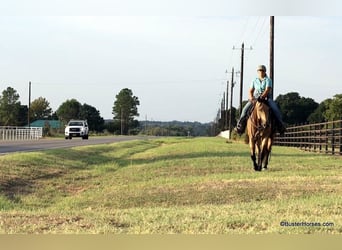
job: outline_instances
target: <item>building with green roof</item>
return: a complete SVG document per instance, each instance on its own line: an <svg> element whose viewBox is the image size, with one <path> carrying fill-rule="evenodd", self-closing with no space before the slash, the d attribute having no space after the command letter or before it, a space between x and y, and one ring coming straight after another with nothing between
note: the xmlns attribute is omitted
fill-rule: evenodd
<svg viewBox="0 0 342 250"><path fill-rule="evenodd" d="M62 124L61 121L57 120L37 120L35 121L31 123L30 122L30 127L40 127L44 128L45 127L49 127L53 129L58 129L62 128Z"/></svg>

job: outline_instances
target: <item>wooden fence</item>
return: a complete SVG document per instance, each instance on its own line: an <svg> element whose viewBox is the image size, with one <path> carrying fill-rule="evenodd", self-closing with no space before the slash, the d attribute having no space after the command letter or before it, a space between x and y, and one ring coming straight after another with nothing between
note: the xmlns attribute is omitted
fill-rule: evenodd
<svg viewBox="0 0 342 250"><path fill-rule="evenodd" d="M288 127L285 135L281 137L277 135L274 142L274 145L296 147L300 148L304 150L322 153L337 155L342 155L342 119L337 121L332 121L328 122L311 124L296 126Z"/></svg>

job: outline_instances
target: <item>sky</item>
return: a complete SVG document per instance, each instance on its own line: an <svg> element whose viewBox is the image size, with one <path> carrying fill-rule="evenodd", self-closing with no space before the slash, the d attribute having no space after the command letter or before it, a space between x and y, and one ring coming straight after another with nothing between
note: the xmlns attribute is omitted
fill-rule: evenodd
<svg viewBox="0 0 342 250"><path fill-rule="evenodd" d="M9 86L18 91L22 105L28 105L28 82L32 82L32 100L41 96L47 99L54 112L65 101L72 98L95 107L105 119L113 119L112 110L115 97L122 88L130 88L140 101L138 108L140 115L139 120L170 121L174 120L185 121L211 122L215 119L226 87L226 81L231 78L230 72L233 66L236 71L240 71L241 43L245 44L243 96L246 100L249 83L256 77L256 67L260 64L269 65L269 16L231 16L200 13L187 14L183 11L180 15L156 15L140 9L144 15L84 16L81 12L66 16L35 13L26 16L22 13L0 16L0 92ZM341 59L340 55L342 47L342 17L318 16L275 16L275 47L274 92L276 96L290 92L298 92L301 96L313 98L317 103L342 92L341 77ZM240 76L234 75L236 83L234 90L233 106L238 107Z"/></svg>

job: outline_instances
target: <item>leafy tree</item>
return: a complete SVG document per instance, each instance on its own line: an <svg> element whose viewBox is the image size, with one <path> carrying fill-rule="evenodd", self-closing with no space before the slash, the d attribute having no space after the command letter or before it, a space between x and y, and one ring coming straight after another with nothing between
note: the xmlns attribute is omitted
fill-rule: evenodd
<svg viewBox="0 0 342 250"><path fill-rule="evenodd" d="M81 118L80 115L82 105L75 99L71 99L66 101L60 105L56 112L60 120L66 123L70 120L73 119L79 119Z"/></svg>
<svg viewBox="0 0 342 250"><path fill-rule="evenodd" d="M0 98L0 120L2 125L7 126L17 126L18 124L18 118L21 104L19 100L20 97L16 90L11 87L7 87L7 89L2 92L2 96Z"/></svg>
<svg viewBox="0 0 342 250"><path fill-rule="evenodd" d="M104 129L108 132L112 134L117 133L118 133L119 130L120 132L120 124L116 122L112 121L108 122L104 124Z"/></svg>
<svg viewBox="0 0 342 250"><path fill-rule="evenodd" d="M88 121L89 129L91 130L101 132L104 128L104 119L100 116L100 112L94 107L90 105L86 104L81 105L76 99L72 99L66 101L60 105L60 106L56 112L57 115L60 120L66 123L70 120L73 119L83 119ZM52 113L52 117L56 116Z"/></svg>
<svg viewBox="0 0 342 250"><path fill-rule="evenodd" d="M141 104L140 103L138 99L138 97L134 96L132 90L125 88L120 91L119 94L116 95L116 99L114 103L113 110L112 114L114 115L114 122L120 122L121 132L123 134L127 135L129 130L134 128L139 124L134 119L135 116L139 116L137 106Z"/></svg>
<svg viewBox="0 0 342 250"><path fill-rule="evenodd" d="M284 95L279 95L276 99L276 101L279 106L282 113L284 122L290 124L303 123L307 122L309 115L314 112L314 110L318 107L318 103L315 102L312 98L308 98L302 97L296 92L291 92Z"/></svg>
<svg viewBox="0 0 342 250"><path fill-rule="evenodd" d="M26 105L20 105L20 106L17 118L17 124L15 125L20 126L27 126L28 124L28 106Z"/></svg>
<svg viewBox="0 0 342 250"><path fill-rule="evenodd" d="M44 98L42 97L40 97L32 101L30 108L30 117L32 121L42 119L47 118L51 116L52 110L50 107L50 103Z"/></svg>
<svg viewBox="0 0 342 250"><path fill-rule="evenodd" d="M50 118L53 120L58 120L59 119L57 113L55 112L57 111L53 112Z"/></svg>
<svg viewBox="0 0 342 250"><path fill-rule="evenodd" d="M326 119L325 115L324 115L326 111L329 107L329 103L331 102L331 99L327 99L322 102L321 102L314 112L310 114L309 118L308 116L308 121L311 123L317 123L324 122Z"/></svg>
<svg viewBox="0 0 342 250"><path fill-rule="evenodd" d="M103 131L104 127L104 119L100 116L100 112L94 107L87 104L83 104L81 107L80 114L81 119L84 119L88 121L89 129L93 131L99 131L97 132Z"/></svg>
<svg viewBox="0 0 342 250"><path fill-rule="evenodd" d="M324 113L324 117L329 121L342 119L342 94L336 94L331 101L328 102L327 105L328 106Z"/></svg>

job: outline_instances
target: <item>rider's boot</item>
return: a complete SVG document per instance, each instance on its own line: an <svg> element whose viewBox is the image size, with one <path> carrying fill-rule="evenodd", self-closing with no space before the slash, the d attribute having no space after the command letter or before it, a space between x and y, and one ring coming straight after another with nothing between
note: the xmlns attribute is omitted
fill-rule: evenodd
<svg viewBox="0 0 342 250"><path fill-rule="evenodd" d="M246 117L241 117L239 121L238 122L237 127L236 125L235 131L240 135L242 135L245 131L247 121Z"/></svg>

